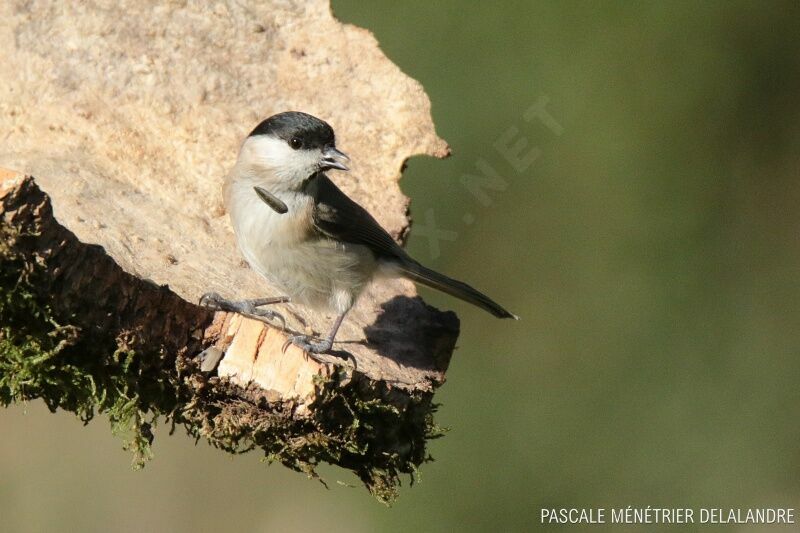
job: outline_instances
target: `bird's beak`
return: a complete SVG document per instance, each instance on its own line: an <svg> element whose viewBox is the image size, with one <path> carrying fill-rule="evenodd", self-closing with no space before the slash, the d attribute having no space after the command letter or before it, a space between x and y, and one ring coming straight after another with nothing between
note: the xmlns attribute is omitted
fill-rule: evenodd
<svg viewBox="0 0 800 533"><path fill-rule="evenodd" d="M349 161L349 157L345 154L332 146L324 148L320 164L321 170L336 169L348 171L349 167L345 163Z"/></svg>

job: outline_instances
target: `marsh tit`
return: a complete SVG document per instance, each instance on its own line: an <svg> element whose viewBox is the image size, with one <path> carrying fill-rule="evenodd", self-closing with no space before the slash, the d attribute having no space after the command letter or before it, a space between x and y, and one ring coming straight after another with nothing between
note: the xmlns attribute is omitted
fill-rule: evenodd
<svg viewBox="0 0 800 533"><path fill-rule="evenodd" d="M466 284L426 268L407 254L367 211L342 192L326 175L326 171L337 170L347 171L349 158L336 148L334 131L326 122L303 112L285 112L270 117L260 123L243 142L236 164L225 179L224 198L241 252L251 267L282 292L280 297L230 302L212 293L203 296L201 303L212 308L237 312L257 318L271 319L279 315L261 307L267 304L291 300L318 312L334 312L337 317L328 336L319 343L304 335L293 336L288 340L312 355L330 351L341 322L366 285L377 275L400 276L447 293L477 306L500 318L518 318L490 298Z"/></svg>

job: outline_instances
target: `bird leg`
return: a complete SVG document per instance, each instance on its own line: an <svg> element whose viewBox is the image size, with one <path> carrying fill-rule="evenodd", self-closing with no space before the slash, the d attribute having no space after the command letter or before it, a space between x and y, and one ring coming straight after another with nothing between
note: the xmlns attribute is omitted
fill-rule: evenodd
<svg viewBox="0 0 800 533"><path fill-rule="evenodd" d="M260 309L258 308L267 305L290 302L290 298L284 296L243 300L239 301L228 300L223 298L217 293L210 292L203 295L200 300L199 305L214 310L230 312L234 312L272 325L270 321L278 319L282 323L282 327L285 327L286 321L282 315L274 311L266 309Z"/></svg>
<svg viewBox="0 0 800 533"><path fill-rule="evenodd" d="M316 354L322 354L328 352L332 347L336 335L349 309L343 312L337 317L329 334L326 338L319 342L312 342L310 337L306 335L297 335L289 337L283 347L284 353L290 344L294 344L303 350L313 359L318 362L323 363L329 362L315 357Z"/></svg>

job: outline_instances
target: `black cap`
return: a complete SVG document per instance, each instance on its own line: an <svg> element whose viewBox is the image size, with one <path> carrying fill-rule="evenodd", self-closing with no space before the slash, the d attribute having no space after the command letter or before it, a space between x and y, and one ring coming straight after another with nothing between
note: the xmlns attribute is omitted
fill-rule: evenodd
<svg viewBox="0 0 800 533"><path fill-rule="evenodd" d="M289 142L293 139L298 139L302 144L302 148L309 149L326 147L335 145L334 131L329 124L309 114L295 111L289 111L274 115L264 120L251 132L249 136L270 135Z"/></svg>

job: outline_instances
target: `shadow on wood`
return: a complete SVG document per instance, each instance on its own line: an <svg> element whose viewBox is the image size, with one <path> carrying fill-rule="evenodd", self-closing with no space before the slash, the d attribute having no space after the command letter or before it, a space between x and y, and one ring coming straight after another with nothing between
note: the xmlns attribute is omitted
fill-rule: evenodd
<svg viewBox="0 0 800 533"><path fill-rule="evenodd" d="M4 172L1 184L0 398L4 403L39 396L51 407L75 411L86 421L96 412L108 412L117 430L127 435L139 463L148 455L154 420L160 416L228 451L262 448L269 458L308 473L322 460L354 470L382 500L392 498L401 473L411 472L425 459L425 439L435 432L431 416L433 391L442 383L458 330L456 318L423 305L410 281L394 280L370 285L347 317L335 348L347 352L356 369L317 364L298 349L279 350L286 332L224 313L212 313L195 305L203 293L213 291L227 298L252 298L276 293L241 260L221 199L221 180L235 159L238 143L260 120L281 110L303 110L327 120L337 131L337 144L352 157L352 172L337 178L339 187L370 211L397 240L408 233L408 201L397 184L404 161L418 153L444 158L450 149L436 134L423 88L384 56L370 32L335 20L327 0L247 0L216 4L121 0L101 9L90 3L69 4L0 2L0 80L0 165L22 172ZM276 307L292 330L325 331L333 317L311 315L288 303ZM194 356L211 347L224 354L217 376L200 373Z"/></svg>
<svg viewBox="0 0 800 533"><path fill-rule="evenodd" d="M285 333L255 321L226 313L214 313L184 300L164 287L124 272L99 246L84 244L53 218L50 202L30 177L5 172L0 183L0 399L4 403L42 398L51 410L61 408L75 412L86 422L97 412L108 412L116 431L127 434L137 466L149 458L155 421L160 417L219 448L236 453L260 447L269 459L314 476L314 466L323 460L354 471L380 500L392 501L402 472L411 474L426 459L425 440L440 434L433 421L432 391L442 380L430 381L413 388L402 381L404 366L417 366L428 372L448 359L458 332L458 321L452 313L438 313L417 299L398 297L387 303L375 324L367 328L367 337L391 362L377 379L355 370L317 363L295 348L282 352ZM200 372L195 356L210 346L219 346L225 353L219 376ZM406 342L433 346L428 361L409 360L402 347ZM443 376L444 366L431 375Z"/></svg>

